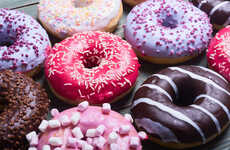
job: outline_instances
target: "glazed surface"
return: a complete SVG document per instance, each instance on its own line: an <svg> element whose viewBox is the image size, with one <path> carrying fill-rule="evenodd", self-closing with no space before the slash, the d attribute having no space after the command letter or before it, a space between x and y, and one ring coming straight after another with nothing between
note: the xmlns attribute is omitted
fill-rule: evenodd
<svg viewBox="0 0 230 150"><path fill-rule="evenodd" d="M140 129L144 130L154 138L158 139L164 143L186 144L197 143L206 143L212 136L222 133L222 128L229 124L230 114L229 110L230 106L229 100L230 96L230 87L227 81L222 76L211 70L203 67L193 66L182 66L180 67L169 67L150 77L145 81L135 94L133 105L131 110L136 126Z"/></svg>
<svg viewBox="0 0 230 150"><path fill-rule="evenodd" d="M110 102L123 93L127 92L132 87L133 87L137 78L139 65L138 60L130 45L119 37L105 32L82 32L84 33L79 33L57 44L47 52L47 58L45 64L45 74L47 79L54 91L72 103L76 104L84 100L88 101L92 104L101 104L105 102Z"/></svg>

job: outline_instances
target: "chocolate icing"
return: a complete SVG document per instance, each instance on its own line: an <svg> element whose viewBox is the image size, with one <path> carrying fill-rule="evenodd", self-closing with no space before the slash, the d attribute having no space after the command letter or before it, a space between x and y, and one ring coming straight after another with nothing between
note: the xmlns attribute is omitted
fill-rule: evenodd
<svg viewBox="0 0 230 150"><path fill-rule="evenodd" d="M191 2L196 6L198 7L209 15L211 23L214 24L222 26L222 25L225 26L230 24L230 19L229 21L230 13L230 1L224 0L188 0ZM215 9L215 7L217 8L214 12L213 10ZM222 3L224 5L218 5ZM211 15L211 12L212 10L213 12Z"/></svg>
<svg viewBox="0 0 230 150"><path fill-rule="evenodd" d="M45 117L48 111L49 101L48 96L38 83L34 82L31 78L25 76L25 75L17 73L7 70L0 72L0 144L0 149L14 150L16 149L19 150L25 149L28 143L26 143L25 135L30 132L37 129L40 123Z"/></svg>
<svg viewBox="0 0 230 150"><path fill-rule="evenodd" d="M170 78L175 84L178 90L177 94L167 80L157 77L159 76L154 75L148 78L136 92L134 98L134 103L131 111L134 118L136 126L143 130L147 131L145 127L150 125L143 124L142 125L140 119L151 119L155 124L158 123L164 128L168 128L177 138L178 142L174 139L170 142L179 143L178 144L182 143L187 144L185 143L201 142L205 143L208 138L218 133L218 129L217 122L220 128L226 125L229 121L230 95L230 85L222 78L218 76L211 72L196 66L182 66L178 67L167 68L157 73L160 75L164 75ZM189 118L200 128L202 133L203 133L206 140L202 141L202 137L196 128L187 122L180 118L180 116L177 118L168 112L164 111L153 105L148 104L144 102L134 104L139 100L144 98L148 98L152 101L154 101L174 110L181 113ZM188 74L177 70L172 68L178 68L192 73L206 79L212 83L211 85L208 81L203 81L193 78ZM227 108L227 113L220 105L220 104L213 101L208 98L200 97L195 102L195 98L202 94L206 94L211 97L216 99ZM144 85L151 84L161 88L165 90L171 97L172 101L162 92L158 89L150 88ZM159 131L158 133L148 133L153 137L157 138L163 142L169 142L168 139L163 139L160 137L168 137L165 135L159 135ZM216 122L205 112L195 108L191 106L194 105L200 107L211 113L217 121ZM164 132L161 133L165 134Z"/></svg>

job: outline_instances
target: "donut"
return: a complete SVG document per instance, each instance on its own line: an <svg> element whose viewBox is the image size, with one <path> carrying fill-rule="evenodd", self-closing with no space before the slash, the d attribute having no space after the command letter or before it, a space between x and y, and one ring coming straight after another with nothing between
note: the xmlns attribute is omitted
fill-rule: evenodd
<svg viewBox="0 0 230 150"><path fill-rule="evenodd" d="M50 46L50 42L48 36L46 32L40 25L37 21L30 16L18 11L1 8L0 11L0 70L10 69L19 72L24 73L32 77L36 72L38 72L45 58L45 52L46 48Z"/></svg>
<svg viewBox="0 0 230 150"><path fill-rule="evenodd" d="M48 97L44 90L39 84L23 74L13 72L12 70L4 70L0 72L0 85L1 89L0 96L1 100L0 101L0 147L1 150L11 150L15 149L20 150L24 150L28 144L26 141L25 135L30 132L37 129L41 122L45 118L48 111L49 101Z"/></svg>
<svg viewBox="0 0 230 150"><path fill-rule="evenodd" d="M188 2L181 0L149 0L142 3L133 8L127 17L127 21L124 32L126 40L130 43L136 52L139 57L145 60L153 63L162 64L174 64L183 62L193 58L204 51L207 47L211 38L212 34L212 27L206 14Z"/></svg>
<svg viewBox="0 0 230 150"><path fill-rule="evenodd" d="M145 0L123 0L124 2L131 6L134 6L142 2L147 1Z"/></svg>
<svg viewBox="0 0 230 150"><path fill-rule="evenodd" d="M229 8L230 6L230 1L226 0L190 0L194 5L203 11L207 13L210 19L210 21L213 25L214 28L218 30L230 24L230 12Z"/></svg>
<svg viewBox="0 0 230 150"><path fill-rule="evenodd" d="M33 139L38 139L36 144L31 145L31 148L35 148L38 150L55 149L69 150L71 149L94 150L98 149L103 150L141 150L142 148L140 140L146 138L146 134L142 132L137 133L136 129L133 126L127 119L118 113L114 111L110 110L110 105L107 103L103 104L103 107L93 106L89 106L88 102L82 102L78 106L64 111L60 113L57 110L53 111L54 116L50 121L43 120L39 127L41 133L36 135L36 132L32 132L27 135L29 141L33 141Z"/></svg>
<svg viewBox="0 0 230 150"><path fill-rule="evenodd" d="M40 4L38 6L38 18L45 28L56 37L60 39L65 39L65 38L73 35L74 33L86 31L93 31L98 30L108 32L113 32L115 29L121 17L122 17L123 9L121 0L63 0L40 0Z"/></svg>
<svg viewBox="0 0 230 150"><path fill-rule="evenodd" d="M222 76L211 70L200 66L181 66L177 67L171 67L164 69L158 73L151 76L145 81L135 94L131 112L136 126L141 130L146 131L152 141L166 147L178 149L188 148L207 143L223 132L229 124L230 114L229 107L230 109L230 88L229 84Z"/></svg>
<svg viewBox="0 0 230 150"><path fill-rule="evenodd" d="M83 101L87 101L91 104L101 104L107 102L111 103L119 99L128 93L135 85L136 80L138 76L138 71L140 64L138 63L138 59L129 44L118 36L109 33L97 31L86 31L88 32L77 33L57 44L55 44L53 48L47 51L47 58L45 62L45 75L51 90L60 99L72 104L77 104Z"/></svg>
<svg viewBox="0 0 230 150"><path fill-rule="evenodd" d="M211 41L208 48L206 53L207 57L207 60L209 68L213 69L224 77L229 81L230 81L230 72L229 68L230 64L229 56L230 58L229 51L230 33L230 26L227 26L219 31Z"/></svg>

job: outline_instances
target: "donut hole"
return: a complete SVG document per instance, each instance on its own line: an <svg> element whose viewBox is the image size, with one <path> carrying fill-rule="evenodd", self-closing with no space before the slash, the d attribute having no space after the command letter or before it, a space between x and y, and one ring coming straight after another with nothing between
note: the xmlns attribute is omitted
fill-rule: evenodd
<svg viewBox="0 0 230 150"><path fill-rule="evenodd" d="M91 69L95 67L98 67L100 65L102 58L101 57L96 55L94 55L86 57L83 61L83 64L85 68Z"/></svg>
<svg viewBox="0 0 230 150"><path fill-rule="evenodd" d="M191 80L187 79L188 80L182 80L180 84L178 86L178 93L180 94L178 94L176 99L174 100L173 101L174 104L178 106L188 106L194 103L194 101L198 94L200 88L195 85Z"/></svg>
<svg viewBox="0 0 230 150"><path fill-rule="evenodd" d="M10 34L4 33L1 34L1 29L0 31L0 38L1 36L0 41L0 47L7 46L5 47L9 47L14 44L16 39L16 35L13 33L8 33Z"/></svg>
<svg viewBox="0 0 230 150"><path fill-rule="evenodd" d="M162 26L173 29L174 28L176 28L178 24L178 22L172 15L168 15L163 19L162 24Z"/></svg>
<svg viewBox="0 0 230 150"><path fill-rule="evenodd" d="M76 8L81 7L86 7L90 5L93 1L94 0L75 0L74 3L74 4Z"/></svg>

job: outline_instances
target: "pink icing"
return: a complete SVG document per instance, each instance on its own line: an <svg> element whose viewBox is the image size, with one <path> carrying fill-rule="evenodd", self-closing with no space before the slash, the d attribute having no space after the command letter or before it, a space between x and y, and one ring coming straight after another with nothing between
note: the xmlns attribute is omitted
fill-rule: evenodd
<svg viewBox="0 0 230 150"><path fill-rule="evenodd" d="M100 125L104 125L106 129L103 133L103 137L106 141L104 146L100 149L107 150L109 150L110 145L108 141L108 138L111 132L113 132L117 130L122 126L129 126L130 128L128 133L126 134L119 134L119 132L115 132L118 134L118 138L116 142L113 144L118 144L119 148L122 150L129 150L131 145L130 144L131 139L137 139L137 144L138 146L133 150L141 150L142 148L140 141L140 139L137 132L130 122L121 115L119 113L112 111L111 110L109 114L103 114L102 111L102 107L90 106L83 112L80 112L77 107L72 108L64 111L59 114L52 119L53 120L61 120L62 116L66 115L70 118L74 113L78 112L80 113L80 119L79 123L75 126L71 125L54 129L48 129L43 133L40 136L39 141L37 147L38 150L42 150L43 145L49 145L48 141L52 137L61 137L62 142L63 144L58 147L64 150L76 150L80 149L76 147L75 148L71 148L66 146L67 142L67 139L71 137L74 138L71 132L72 129L76 127L80 127L81 131L85 135L87 130L90 129L95 129ZM84 138L82 140L90 142L93 139L88 138L88 140ZM50 146L52 147L50 148L56 148L54 147Z"/></svg>
<svg viewBox="0 0 230 150"><path fill-rule="evenodd" d="M137 78L139 65L138 60L130 45L119 37L108 33L100 32L94 32L90 31L88 32L78 33L71 37L66 39L60 43L57 44L47 52L47 58L45 62L45 75L52 88L61 96L73 103L78 103L85 100L92 104L101 104L106 102L110 102L123 93L128 91L132 87L133 87Z"/></svg>

